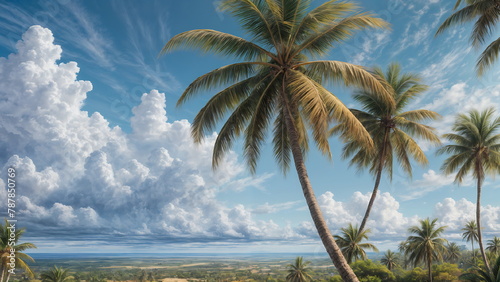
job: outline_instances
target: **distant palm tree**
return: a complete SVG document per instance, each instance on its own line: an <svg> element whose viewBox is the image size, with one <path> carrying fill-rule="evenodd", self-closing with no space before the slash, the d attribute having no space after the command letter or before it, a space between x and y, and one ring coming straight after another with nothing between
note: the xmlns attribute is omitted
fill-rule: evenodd
<svg viewBox="0 0 500 282"><path fill-rule="evenodd" d="M410 102L428 89L427 85L422 84L420 76L412 73L402 73L399 64L391 63L385 72L380 68L376 67L373 71L387 87L387 91L392 94L390 100L381 98L380 93L375 93L368 91L362 91L355 93L354 98L361 106L363 110L351 109L353 113L361 122L373 138L376 150L367 150L365 145L356 140L351 140L343 147L343 158L348 158L352 156L351 165L355 165L360 169L367 167L375 177L375 182L369 203L359 229L364 229L377 194L383 170L387 173L392 180L393 165L396 161L408 175L412 175L411 159L422 165L428 164L428 160L422 150L414 139L415 137L440 145L440 141L433 127L419 123L426 120L433 120L438 118L439 114L430 110L420 109L408 111L405 109ZM344 124L339 124L331 130L332 134L347 131L349 127L345 128Z"/></svg>
<svg viewBox="0 0 500 282"><path fill-rule="evenodd" d="M428 218L424 220L420 220L420 226L413 226L408 229L409 233L416 234L408 237L408 246L406 250L409 259L415 266L422 262L426 263L428 271L428 280L432 282L432 261L441 261L446 251L446 247L445 244L447 240L439 237L444 231L446 227L444 226L436 227L437 218L430 221Z"/></svg>
<svg viewBox="0 0 500 282"><path fill-rule="evenodd" d="M493 236L495 237L491 240L489 240L487 244L488 246L486 249L492 253L496 255L500 255L500 238L496 236Z"/></svg>
<svg viewBox="0 0 500 282"><path fill-rule="evenodd" d="M9 228L10 224L6 219L5 221L5 225L0 224L0 272L1 270L0 282L8 281L11 273L7 271L11 268L9 267L10 260L11 248L15 249L14 250L15 258L15 267L23 269L29 277L35 277L33 272L27 263L27 261L35 262L33 258L22 252L28 249L36 248L35 244L29 243L24 243L18 244L19 239L25 232L25 228L16 228L13 236L11 236L11 232ZM13 241L14 245L12 247L8 244Z"/></svg>
<svg viewBox="0 0 500 282"><path fill-rule="evenodd" d="M288 270L288 274L286 277L286 281L295 282L301 282L312 281L312 278L310 274L312 270L307 266L311 263L308 261L304 262L302 257L297 257L294 264L290 264L287 266Z"/></svg>
<svg viewBox="0 0 500 282"><path fill-rule="evenodd" d="M309 132L320 151L326 156L331 157L327 131L332 121L349 123L350 129L347 138L356 138L365 142L367 147L373 144L369 135L357 119L340 100L323 86L326 81L341 82L347 86L355 86L388 96L384 87L375 77L363 67L336 60L309 60L328 54L330 50L351 37L355 31L371 28L385 28L389 24L369 13L360 13L358 6L347 1L327 1L308 12L310 1L284 0L219 0L221 11L227 11L237 18L246 32L250 34L252 41L222 32L205 29L187 31L172 37L163 48L161 55L183 47L194 48L221 55L234 57L244 61L218 68L194 80L182 94L177 104L181 105L200 92L220 89L197 114L192 125L192 135L196 143L201 142L206 134L211 134L223 119L227 118L216 138L213 154L213 168L217 167L238 136L244 136L244 155L251 172L254 174L267 131L272 127L274 151L274 156L283 172L287 171L290 165L294 164L310 213L319 235L331 259L345 280L357 281L355 274L350 268L332 237L324 219L310 182L304 160L309 147Z"/></svg>
<svg viewBox="0 0 500 282"><path fill-rule="evenodd" d="M466 242L471 242L473 255L474 253L474 241L478 242L477 241L479 240L478 235L478 231L476 222L473 220L471 220L466 223L465 227L460 230L464 231L462 234L463 241L464 240L468 241Z"/></svg>
<svg viewBox="0 0 500 282"><path fill-rule="evenodd" d="M407 240L403 240L405 241L400 242L398 246L398 250L401 255L402 253L403 259L403 266L406 270L409 267L410 263L410 262L408 258L408 253L407 251L409 247L409 243Z"/></svg>
<svg viewBox="0 0 500 282"><path fill-rule="evenodd" d="M456 263L460 257L461 255L460 247L459 247L457 243L453 242L452 243L448 243L446 247L446 251L445 260L448 262L452 263Z"/></svg>
<svg viewBox="0 0 500 282"><path fill-rule="evenodd" d="M395 253L390 250L388 250L385 254L384 252L384 256L381 260L381 263L384 265L391 271L396 267L399 265L399 261Z"/></svg>
<svg viewBox="0 0 500 282"><path fill-rule="evenodd" d="M367 256L365 250L366 249L370 249L374 251L378 252L378 250L373 244L369 243L360 243L364 240L368 239L367 235L370 231L370 229L366 229L360 233L357 226L353 227L350 223L347 228L341 228L342 235L336 235L334 236L349 264L359 259L366 260Z"/></svg>
<svg viewBox="0 0 500 282"><path fill-rule="evenodd" d="M62 267L58 268L57 266L53 266L50 270L43 272L41 275L42 282L62 282L71 280L73 277L69 275L69 270L67 269L63 269Z"/></svg>
<svg viewBox="0 0 500 282"><path fill-rule="evenodd" d="M454 10L458 8L463 1L466 5L466 6L450 15L441 25L437 31L436 35L440 34L449 28L456 25L475 21L474 27L470 38L473 47L479 48L486 40L486 37L490 36L496 24L500 18L500 6L497 0L457 0ZM496 60L500 51L500 38L497 38L484 50L477 61L476 68L478 75L482 75Z"/></svg>
<svg viewBox="0 0 500 282"><path fill-rule="evenodd" d="M486 266L480 267L474 267L471 272L463 274L459 277L461 279L460 280L477 282L475 281L495 282L499 282L500 280L500 256L498 256L498 257L493 265L493 267L491 271L490 271L484 267Z"/></svg>
<svg viewBox="0 0 500 282"><path fill-rule="evenodd" d="M500 125L500 118L494 118L495 111L492 107L481 112L473 110L465 114L459 114L453 126L454 133L446 134L443 136L454 144L447 145L438 150L438 154L452 154L444 162L442 169L446 174L450 174L458 170L455 179L455 183L461 183L464 177L470 173L477 181L476 221L477 225L478 241L483 260L488 270L490 269L483 245L482 238L480 211L481 211L481 190L486 174L490 174L494 175L500 171L500 134L496 133Z"/></svg>

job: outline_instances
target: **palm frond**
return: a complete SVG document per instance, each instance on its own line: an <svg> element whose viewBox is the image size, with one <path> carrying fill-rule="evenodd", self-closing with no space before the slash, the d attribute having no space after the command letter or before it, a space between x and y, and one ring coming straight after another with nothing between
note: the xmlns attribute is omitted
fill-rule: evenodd
<svg viewBox="0 0 500 282"><path fill-rule="evenodd" d="M324 80L328 80L345 84L347 86L355 86L370 92L379 97L383 101L390 105L395 105L395 101L391 101L392 94L387 91L386 85L365 69L363 67L339 61L314 61L301 64L307 68L306 74L321 74Z"/></svg>
<svg viewBox="0 0 500 282"><path fill-rule="evenodd" d="M499 52L500 52L500 38L497 38L496 40L489 44L487 48L483 51L478 60L476 64L476 70L479 76L482 76L488 68L490 68L493 63L497 60Z"/></svg>
<svg viewBox="0 0 500 282"><path fill-rule="evenodd" d="M375 18L373 14L365 13L361 13L343 19L339 21L335 21L331 24L325 27L320 31L305 39L303 43L301 43L295 51L297 54L304 51L314 56L321 56L327 53L334 45L344 41L351 37L355 31L367 28L388 28L388 23L379 18Z"/></svg>
<svg viewBox="0 0 500 282"><path fill-rule="evenodd" d="M200 29L196 30L192 30L181 33L171 38L161 50L160 55L162 55L183 47L198 49L204 52L213 52L217 54L234 56L246 60L251 60L266 55L273 58L273 54L257 45L242 38L230 34L208 29Z"/></svg>

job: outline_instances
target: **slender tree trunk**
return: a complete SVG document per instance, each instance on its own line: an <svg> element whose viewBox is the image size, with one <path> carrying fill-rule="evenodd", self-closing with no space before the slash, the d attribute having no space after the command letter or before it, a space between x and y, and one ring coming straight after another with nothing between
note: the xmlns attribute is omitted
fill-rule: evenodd
<svg viewBox="0 0 500 282"><path fill-rule="evenodd" d="M303 193L313 221L323 244L333 263L344 281L349 281L358 282L358 279L348 264L340 249L336 243L324 219L310 182L300 146L298 134L296 130L291 109L284 90L283 88L282 96L285 112L285 120L290 144L297 174L302 187Z"/></svg>
<svg viewBox="0 0 500 282"><path fill-rule="evenodd" d="M385 129L384 137L384 141L382 145L382 149L379 154L379 163L377 169L377 173L375 183L370 200L368 205L363 219L359 228L359 234L363 231L370 214L374 201L376 197L381 179L384 163L385 165L386 153L387 146L386 144L388 140L388 136L390 131L390 127Z"/></svg>
<svg viewBox="0 0 500 282"><path fill-rule="evenodd" d="M380 183L382 171L382 169L378 169L374 187L372 193L370 200L368 205L363 219L359 228L359 233L361 233L363 231L369 216L377 194L379 185Z"/></svg>
<svg viewBox="0 0 500 282"><path fill-rule="evenodd" d="M5 271L6 267L2 266L4 265L2 264L1 273L0 282L3 282L4 281ZM3 257L2 259L2 263L3 263Z"/></svg>
<svg viewBox="0 0 500 282"><path fill-rule="evenodd" d="M434 281L433 280L432 273L432 260L429 255L427 260L428 266L428 278L430 282Z"/></svg>
<svg viewBox="0 0 500 282"><path fill-rule="evenodd" d="M480 248L481 254L487 270L490 275L492 272L487 259L483 245L482 239L481 222L480 218L481 196L482 180L483 176L482 174L478 174L477 181L477 191L476 212L476 217L478 232L478 241Z"/></svg>

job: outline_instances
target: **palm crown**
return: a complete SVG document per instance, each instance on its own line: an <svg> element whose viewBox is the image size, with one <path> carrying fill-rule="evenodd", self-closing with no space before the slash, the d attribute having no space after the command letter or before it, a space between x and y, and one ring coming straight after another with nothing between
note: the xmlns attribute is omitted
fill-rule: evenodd
<svg viewBox="0 0 500 282"><path fill-rule="evenodd" d="M307 126L312 130L313 139L321 152L330 155L326 131L331 118L347 123L350 127L350 135L369 144L371 139L354 115L330 92L321 85L324 80L342 81L346 85L354 85L380 94L382 100L387 94L379 81L362 67L344 62L329 60L308 61L309 57L317 58L326 54L336 45L349 38L354 31L369 27L386 27L386 22L367 13L359 13L356 5L347 2L329 1L307 13L309 1L294 1L225 0L221 2L221 9L234 15L252 37L252 42L236 36L213 30L191 30L175 36L163 47L162 54L183 46L193 47L205 51L234 56L246 61L221 67L203 75L190 84L179 99L178 104L182 104L195 94L221 86L225 88L214 95L200 111L193 121L192 132L195 141L200 142L206 133L211 133L217 124L228 112L232 112L219 132L214 148L212 164L216 167L237 136L245 134L244 155L251 170L255 172L256 164L267 129L272 126L275 159L285 172L290 164L291 145L288 137L291 129L286 126L286 117L291 116L303 152L308 150Z"/></svg>
<svg viewBox="0 0 500 282"><path fill-rule="evenodd" d="M461 183L465 177L470 174L476 179L477 183L476 217L477 231L477 239L486 269L491 270L487 259L482 240L481 221L481 196L482 184L487 174L494 175L500 171L500 134L496 133L500 126L500 117L494 118L495 111L492 107L483 111L472 110L465 114L459 114L452 128L454 133L445 134L444 137L453 143L443 147L437 152L440 154L450 154L451 156L446 159L441 168L447 175L457 171L454 182Z"/></svg>
<svg viewBox="0 0 500 282"><path fill-rule="evenodd" d="M431 269L432 261L441 260L446 252L445 244L447 240L440 237L445 230L446 226L437 227L437 218L430 221L428 218L420 221L420 226L412 226L407 230L414 235L408 236L405 252L408 256L409 260L416 266L421 262L425 262L427 264L429 281L432 281L432 276Z"/></svg>
<svg viewBox="0 0 500 282"><path fill-rule="evenodd" d="M369 243L362 243L362 241L368 239L368 233L370 233L370 229L367 229L360 231L358 227L351 224L349 224L347 228L341 228L342 235L334 235L348 263L350 263L356 260L361 259L365 260L367 257L365 249L370 249L374 251L378 252L378 250L373 244Z"/></svg>
<svg viewBox="0 0 500 282"><path fill-rule="evenodd" d="M382 99L381 95L368 91L361 91L355 94L354 99L362 105L363 110L351 109L352 113L358 118L374 140L374 150L367 150L365 144L353 139L346 143L343 149L343 158L351 158L350 164L362 169L368 167L376 178L373 192L364 217L360 226L360 231L364 228L377 193L382 173L384 169L392 179L393 164L396 160L405 172L412 176L411 158L423 165L429 163L423 151L413 138L419 138L437 144L441 143L435 133L435 129L419 122L436 119L440 116L433 111L422 109L405 111L406 105L429 88L421 83L421 79L418 75L410 73L402 73L399 64L391 64L385 73L378 67L373 70L375 74L387 88L387 91L391 94L389 99ZM340 124L331 129L331 134L350 132L348 124Z"/></svg>

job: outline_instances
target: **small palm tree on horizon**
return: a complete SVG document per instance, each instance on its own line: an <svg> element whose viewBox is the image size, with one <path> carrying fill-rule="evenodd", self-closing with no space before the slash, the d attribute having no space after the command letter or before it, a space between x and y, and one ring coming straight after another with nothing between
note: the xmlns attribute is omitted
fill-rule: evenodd
<svg viewBox="0 0 500 282"><path fill-rule="evenodd" d="M455 263L460 259L461 255L461 253L460 248L458 244L454 242L453 242L446 244L446 250L445 259L446 261L451 263Z"/></svg>
<svg viewBox="0 0 500 282"><path fill-rule="evenodd" d="M68 281L74 279L72 278L74 277L69 274L69 270L61 267L53 266L52 268L46 271L45 271L41 274L41 278L42 282L63 282Z"/></svg>
<svg viewBox="0 0 500 282"><path fill-rule="evenodd" d="M434 120L440 117L436 112L424 109L406 110L407 104L427 90L428 86L423 84L420 76L413 73L403 73L399 64L391 63L385 72L380 67L375 67L373 72L387 88L388 92L392 94L390 100L380 98L380 94L364 91L354 93L354 100L360 104L362 110L351 109L352 113L357 117L369 133L374 141L374 150L368 150L364 145L353 139L344 145L342 159L351 158L350 165L354 165L360 170L369 167L369 172L375 176L375 182L372 193L359 229L362 231L365 227L378 192L383 171L388 174L388 178L392 180L394 163L397 162L407 175L412 176L411 158L421 165L428 165L428 160L424 152L413 138L418 138L436 145L441 143L433 127L422 124L421 121ZM344 127L344 123L336 126L331 130L331 134L341 133L349 129Z"/></svg>
<svg viewBox="0 0 500 282"><path fill-rule="evenodd" d="M472 252L474 257L474 241L478 241L479 240L478 236L477 227L475 220L471 220L471 221L466 222L465 227L460 230L464 231L462 234L462 239L467 241L465 242L471 242Z"/></svg>
<svg viewBox="0 0 500 282"><path fill-rule="evenodd" d="M312 281L312 277L311 275L312 269L308 267L311 262L309 261L304 262L302 257L297 257L294 263L287 266L288 270L287 269L288 274L286 277L286 281L295 282L305 282Z"/></svg>
<svg viewBox="0 0 500 282"><path fill-rule="evenodd" d="M366 260L367 256L365 250L366 249L370 249L376 252L379 250L373 244L369 243L362 243L362 241L368 239L368 233L371 233L370 229L366 229L360 232L358 227L351 224L349 224L347 228L341 228L341 235L336 235L334 236L345 257L349 264L359 259Z"/></svg>
<svg viewBox="0 0 500 282"><path fill-rule="evenodd" d="M486 249L487 250L496 255L500 255L500 238L496 236L494 236L493 239L489 240L487 244L488 245Z"/></svg>
<svg viewBox="0 0 500 282"><path fill-rule="evenodd" d="M437 219L431 220L428 218L420 221L420 226L413 226L408 229L409 232L415 235L410 235L407 240L408 244L405 251L408 256L408 258L416 267L421 262L426 264L428 272L428 281L433 282L432 271L432 265L433 261L441 261L446 251L446 246L447 240L439 236L445 231L446 226L437 227Z"/></svg>
<svg viewBox="0 0 500 282"><path fill-rule="evenodd" d="M392 252L391 250L387 250L380 262L384 265L391 271L395 268L399 266L399 260L396 253Z"/></svg>

